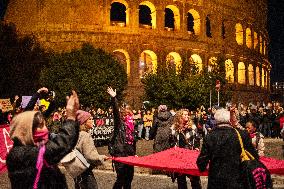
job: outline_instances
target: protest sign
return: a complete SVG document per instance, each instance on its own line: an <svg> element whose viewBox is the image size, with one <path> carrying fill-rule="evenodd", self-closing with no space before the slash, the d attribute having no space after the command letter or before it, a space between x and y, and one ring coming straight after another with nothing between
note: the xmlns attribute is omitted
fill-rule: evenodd
<svg viewBox="0 0 284 189"><path fill-rule="evenodd" d="M3 112L12 111L13 109L13 108L11 104L10 99L0 99L0 108L1 108Z"/></svg>

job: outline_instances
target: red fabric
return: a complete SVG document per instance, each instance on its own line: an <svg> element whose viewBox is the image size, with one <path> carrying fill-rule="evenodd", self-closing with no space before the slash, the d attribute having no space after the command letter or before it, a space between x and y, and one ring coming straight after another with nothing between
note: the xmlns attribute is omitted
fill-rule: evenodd
<svg viewBox="0 0 284 189"><path fill-rule="evenodd" d="M163 170L173 172L188 174L201 176L205 176L209 174L206 172L200 172L197 167L196 162L196 160L199 154L199 152L194 150L189 150L181 148L176 147L164 151L148 155L148 156L139 157L135 156L121 157L114 157L113 159L116 161L131 165L132 165L154 169Z"/></svg>
<svg viewBox="0 0 284 189"><path fill-rule="evenodd" d="M12 148L13 144L13 143L9 136L9 132L10 130L9 125L0 125L0 174L7 171L6 162L6 157L10 149Z"/></svg>
<svg viewBox="0 0 284 189"><path fill-rule="evenodd" d="M275 174L284 175L284 160L279 160L274 158L266 157L260 157L260 161L268 168L271 174Z"/></svg>
<svg viewBox="0 0 284 189"><path fill-rule="evenodd" d="M160 152L141 157L134 156L122 157L113 157L112 159L119 162L127 164L141 167L145 167L153 169L163 170L171 172L175 172L179 173L188 174L199 176L207 176L209 172L200 172L196 164L196 161L200 151L191 150L175 147L170 149ZM269 169L271 174L279 174L284 175L284 160L280 160L272 158L264 157L259 158L263 164Z"/></svg>
<svg viewBox="0 0 284 189"><path fill-rule="evenodd" d="M279 120L280 124L280 128L282 129L284 125L284 116L281 116Z"/></svg>

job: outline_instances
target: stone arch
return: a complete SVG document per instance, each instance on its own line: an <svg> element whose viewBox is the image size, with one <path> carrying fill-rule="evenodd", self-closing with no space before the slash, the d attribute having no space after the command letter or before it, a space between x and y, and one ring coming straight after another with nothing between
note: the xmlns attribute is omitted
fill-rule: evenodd
<svg viewBox="0 0 284 189"><path fill-rule="evenodd" d="M266 79L265 82L266 80L265 84L265 88L269 88L269 72L266 68L265 73L266 73L265 78Z"/></svg>
<svg viewBox="0 0 284 189"><path fill-rule="evenodd" d="M262 55L263 51L263 42L261 34L259 37L259 51Z"/></svg>
<svg viewBox="0 0 284 189"><path fill-rule="evenodd" d="M264 87L265 87L265 79L266 81L265 74L266 76L264 68L262 68L261 77L262 78L261 81L261 86Z"/></svg>
<svg viewBox="0 0 284 189"><path fill-rule="evenodd" d="M260 86L260 70L258 66L256 66L256 85L259 86Z"/></svg>
<svg viewBox="0 0 284 189"><path fill-rule="evenodd" d="M263 42L263 54L266 55L267 45L267 43L265 39Z"/></svg>
<svg viewBox="0 0 284 189"><path fill-rule="evenodd" d="M235 27L236 31L236 41L238 45L243 45L243 28L241 24L239 23L237 23Z"/></svg>
<svg viewBox="0 0 284 189"><path fill-rule="evenodd" d="M221 36L224 40L226 37L226 31L225 22L223 19L221 27Z"/></svg>
<svg viewBox="0 0 284 189"><path fill-rule="evenodd" d="M117 49L113 51L113 54L116 59L123 64L126 71L128 78L130 75L130 58L129 54L126 50L122 49Z"/></svg>
<svg viewBox="0 0 284 189"><path fill-rule="evenodd" d="M198 74L199 73L203 70L203 66L202 59L198 54L192 54L190 58L190 63L195 65L197 69Z"/></svg>
<svg viewBox="0 0 284 189"><path fill-rule="evenodd" d="M246 71L245 64L243 62L239 62L238 65L238 83L242 84L246 84Z"/></svg>
<svg viewBox="0 0 284 189"><path fill-rule="evenodd" d="M231 59L227 59L225 62L226 78L229 83L234 83L234 65Z"/></svg>
<svg viewBox="0 0 284 189"><path fill-rule="evenodd" d="M249 85L252 85L253 87L254 83L254 69L252 64L249 64L248 69L248 77Z"/></svg>
<svg viewBox="0 0 284 189"><path fill-rule="evenodd" d="M149 50L144 50L141 54L139 60L139 74L140 78L143 78L146 74L151 73L156 73L157 69L157 56L153 51Z"/></svg>
<svg viewBox="0 0 284 189"><path fill-rule="evenodd" d="M165 14L165 27L166 29L171 28L174 30L180 30L180 12L178 8L174 5L168 5L167 7L166 5ZM168 24L167 21L169 22L173 22L174 23L169 23L169 25L166 24Z"/></svg>
<svg viewBox="0 0 284 189"><path fill-rule="evenodd" d="M208 72L210 72L217 68L218 64L217 59L218 61L217 57L210 57L208 61Z"/></svg>
<svg viewBox="0 0 284 189"><path fill-rule="evenodd" d="M207 15L206 18L206 36L211 38L212 37L211 24L211 23L209 15Z"/></svg>
<svg viewBox="0 0 284 189"><path fill-rule="evenodd" d="M129 7L128 3L124 0L114 0L111 2L110 15L110 19L111 25L116 26L124 27L129 25Z"/></svg>
<svg viewBox="0 0 284 189"><path fill-rule="evenodd" d="M187 14L187 24L188 32L190 33L194 33L192 34L198 35L200 34L201 22L200 16L198 12L196 10L192 9L190 9ZM191 20L192 19L194 20Z"/></svg>
<svg viewBox="0 0 284 189"><path fill-rule="evenodd" d="M143 1L143 2L139 4L139 23L140 24L144 25L145 24L146 26L149 25L150 23L150 25L152 29L156 29L157 27L157 21L156 8L153 3L152 3L148 1ZM148 14L144 13L145 17L148 17L145 19L151 19L149 23L141 23L140 19L142 20L144 20L140 18L143 16L142 12L140 12L141 11L140 6L149 7L147 8L151 11Z"/></svg>
<svg viewBox="0 0 284 189"><path fill-rule="evenodd" d="M256 49L258 44L258 36L257 32L254 32L254 49Z"/></svg>
<svg viewBox="0 0 284 189"><path fill-rule="evenodd" d="M167 55L166 59L167 65L169 65L174 68L175 68L176 72L176 73L180 73L182 65L182 60L180 54L176 52L171 52Z"/></svg>
<svg viewBox="0 0 284 189"><path fill-rule="evenodd" d="M246 45L248 48L252 48L252 33L250 28L246 28Z"/></svg>

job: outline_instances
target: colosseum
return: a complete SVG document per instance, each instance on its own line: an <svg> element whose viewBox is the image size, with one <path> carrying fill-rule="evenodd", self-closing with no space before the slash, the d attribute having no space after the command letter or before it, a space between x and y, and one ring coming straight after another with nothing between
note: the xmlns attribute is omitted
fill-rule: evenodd
<svg viewBox="0 0 284 189"><path fill-rule="evenodd" d="M214 64L220 56L225 57L226 77L228 81L228 85L232 85L234 91L233 102L244 102L267 101L269 97L270 75L271 66L268 60L267 48L269 40L266 27L267 17L267 0L140 0L54 0L50 1L42 0L10 0L4 21L14 23L19 33L24 35L31 34L35 35L40 42L45 48L54 50L58 52L67 51L76 48L80 48L82 44L88 42L113 54L124 64L128 77L127 99L132 102L137 102L144 91L140 80L146 73L155 72L158 64L164 61L168 61L178 67L185 60L191 61L201 70L210 70L210 65Z"/></svg>

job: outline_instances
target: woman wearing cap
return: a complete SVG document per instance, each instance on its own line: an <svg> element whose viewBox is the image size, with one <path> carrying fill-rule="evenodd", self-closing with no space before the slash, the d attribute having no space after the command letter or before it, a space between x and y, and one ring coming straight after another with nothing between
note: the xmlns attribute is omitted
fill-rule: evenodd
<svg viewBox="0 0 284 189"><path fill-rule="evenodd" d="M94 144L94 142L91 136L88 132L92 127L93 129L93 118L90 113L85 111L80 110L76 113L78 114L77 119L79 121L80 125L80 131L78 140L75 148L80 151L85 158L86 158L87 162L91 164L91 166L85 171L80 175L75 178L74 177L75 187L77 189L89 189L87 188L97 189L98 187L96 180L92 171L93 167L97 165L102 164L102 163L106 158L107 160L107 156L103 155L99 155L96 148Z"/></svg>
<svg viewBox="0 0 284 189"><path fill-rule="evenodd" d="M50 189L63 189L68 187L64 176L56 165L60 162L59 161L75 147L79 133L79 126L76 121L76 113L79 108L79 100L75 91L72 91L72 95L66 99L68 99L66 107L67 115L67 119L62 128L56 137L52 139L48 140L48 130L42 113L37 111L28 111L21 113L14 117L11 123L10 137L14 141L14 145L8 155L6 160L8 171L8 175L10 179L12 189L34 188L33 189L39 188Z"/></svg>

